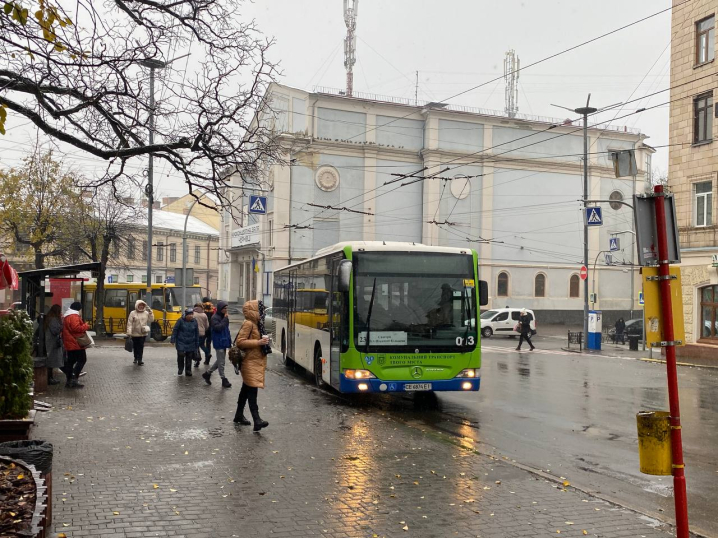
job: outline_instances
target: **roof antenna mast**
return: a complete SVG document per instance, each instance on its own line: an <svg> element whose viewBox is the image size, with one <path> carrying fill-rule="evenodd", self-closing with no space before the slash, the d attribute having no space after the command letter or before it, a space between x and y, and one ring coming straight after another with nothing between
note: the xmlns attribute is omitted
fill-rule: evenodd
<svg viewBox="0 0 718 538"><path fill-rule="evenodd" d="M505 112L509 118L514 118L518 111L518 82L519 78L520 62L518 57L513 49L505 53L504 66L505 94Z"/></svg>
<svg viewBox="0 0 718 538"><path fill-rule="evenodd" d="M353 67L356 61L355 53L356 49L356 37L355 33L356 27L359 0L344 0L344 18L347 29L347 34L345 40L345 59L344 64L347 72L346 79L346 95L351 97L353 93Z"/></svg>

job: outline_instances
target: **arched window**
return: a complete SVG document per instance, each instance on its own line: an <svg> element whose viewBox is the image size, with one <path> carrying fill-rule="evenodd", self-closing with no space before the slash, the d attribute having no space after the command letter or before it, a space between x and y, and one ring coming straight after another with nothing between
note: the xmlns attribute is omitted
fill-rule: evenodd
<svg viewBox="0 0 718 538"><path fill-rule="evenodd" d="M535 278L535 288L534 293L535 297L546 297L546 276L542 273L538 273Z"/></svg>
<svg viewBox="0 0 718 538"><path fill-rule="evenodd" d="M497 289L497 296L502 297L507 297L509 289L509 276L507 272L502 272L498 274Z"/></svg>
<svg viewBox="0 0 718 538"><path fill-rule="evenodd" d="M577 274L573 274L570 278L569 295L570 298L580 298L580 279Z"/></svg>

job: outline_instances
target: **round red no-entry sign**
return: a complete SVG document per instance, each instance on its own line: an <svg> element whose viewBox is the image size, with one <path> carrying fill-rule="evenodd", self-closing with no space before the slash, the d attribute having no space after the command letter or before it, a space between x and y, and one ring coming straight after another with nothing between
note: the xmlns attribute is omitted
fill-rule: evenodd
<svg viewBox="0 0 718 538"><path fill-rule="evenodd" d="M580 270L580 277L582 280L586 280L588 276L588 271L586 266L582 266Z"/></svg>

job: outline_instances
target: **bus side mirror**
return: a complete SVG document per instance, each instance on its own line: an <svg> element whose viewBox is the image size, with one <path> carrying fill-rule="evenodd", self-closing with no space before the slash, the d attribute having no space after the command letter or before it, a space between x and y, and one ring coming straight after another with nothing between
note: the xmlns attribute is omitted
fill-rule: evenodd
<svg viewBox="0 0 718 538"><path fill-rule="evenodd" d="M338 291L343 292L348 292L350 289L350 279L352 271L352 261L348 260L344 260L339 264L338 277Z"/></svg>
<svg viewBox="0 0 718 538"><path fill-rule="evenodd" d="M487 281L479 280L479 300L480 306L484 306L488 305L489 294L488 293L488 285Z"/></svg>

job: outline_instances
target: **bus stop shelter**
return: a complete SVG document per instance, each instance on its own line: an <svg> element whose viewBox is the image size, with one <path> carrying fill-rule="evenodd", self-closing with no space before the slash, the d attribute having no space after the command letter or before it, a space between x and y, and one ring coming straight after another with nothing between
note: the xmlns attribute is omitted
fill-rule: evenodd
<svg viewBox="0 0 718 538"><path fill-rule="evenodd" d="M71 302L78 301L85 305L85 298L84 283L86 279L79 277L81 273L90 272L91 276L97 278L101 265L99 261L88 263L29 270L18 273L20 281L22 308L26 310L32 320L38 322L38 335L44 335L44 317L49 307L48 298L52 304L52 298L61 299L57 295L60 289L66 290L65 294L69 297L62 297L63 300ZM40 336L37 340L36 356L44 356L45 339ZM62 284L79 283L79 292L70 290L70 286L62 286ZM53 286L58 290L53 292Z"/></svg>

